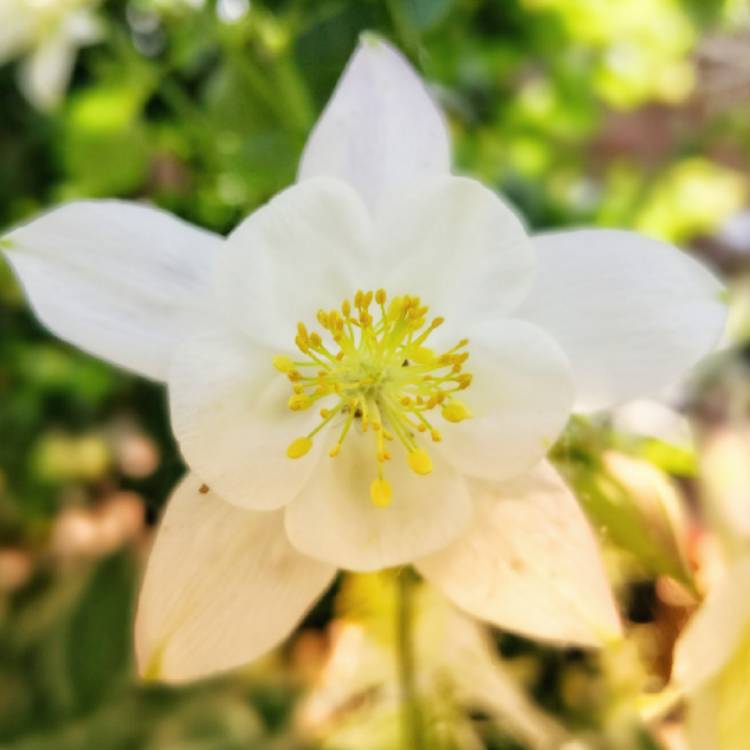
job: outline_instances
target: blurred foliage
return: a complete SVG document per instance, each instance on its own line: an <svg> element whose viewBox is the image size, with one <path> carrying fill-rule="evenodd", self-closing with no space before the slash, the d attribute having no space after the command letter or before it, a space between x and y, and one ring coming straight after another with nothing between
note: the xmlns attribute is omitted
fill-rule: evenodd
<svg viewBox="0 0 750 750"><path fill-rule="evenodd" d="M223 232L293 179L301 149L363 29L374 29L395 41L429 80L451 123L457 167L509 195L534 228L590 223L629 226L707 254L746 290L750 231L730 242L718 229L747 203L750 152L750 101L731 93L748 89L750 68L724 39L747 39L750 13L744 0L222 0L77 0L55 5L55 12L27 24L29 0L0 0L0 191L0 227L5 228L57 202L74 198L114 196L151 201L208 228ZM382 611L368 620L356 602L379 602L377 579L354 579L314 609L300 638L276 657L228 677L181 689L140 686L133 679L131 625L138 575L150 529L183 467L171 437L162 389L109 368L51 338L36 324L6 266L0 263L0 745L15 750L363 747L363 735L387 749L396 721L392 703L345 694L327 737L298 720L298 696L321 688L321 666L341 644L331 629L351 620L363 629L362 642L386 664ZM535 746L521 718L527 711L533 725L580 735L592 748L660 748L631 708L639 690L664 686L675 628L701 588L684 523L672 511L695 494L696 453L653 436L622 434L605 420L576 420L554 452L613 557L616 581L638 646L597 656L554 650L499 632L480 669L505 707L454 697L455 683L436 676L429 690L429 710L436 712L434 747L504 750ZM95 34L68 39L72 80L55 80L59 96L27 99L30 73L68 6L93 21ZM698 388L688 410L705 426L736 412L738 355L729 354ZM462 666L433 652L424 657L429 675L461 673ZM693 593L665 599L658 593L665 577ZM440 603L425 600L423 618L444 622ZM746 304L736 330L750 331ZM651 467L647 481L628 461ZM507 718L515 699L525 707Z"/></svg>

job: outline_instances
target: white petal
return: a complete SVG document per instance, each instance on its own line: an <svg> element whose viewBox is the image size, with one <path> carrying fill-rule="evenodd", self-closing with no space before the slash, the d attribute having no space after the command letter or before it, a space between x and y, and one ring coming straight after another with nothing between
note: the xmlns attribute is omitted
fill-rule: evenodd
<svg viewBox="0 0 750 750"><path fill-rule="evenodd" d="M292 543L304 553L350 570L365 571L400 565L443 547L457 537L470 521L472 508L464 479L433 455L433 474L418 477L407 468L404 452L399 445L392 448L393 458L385 464L385 476L392 486L393 496L390 507L375 507L370 498L370 485L377 474L372 434L349 434L339 457L323 458L309 483L286 509L286 529Z"/></svg>
<svg viewBox="0 0 750 750"><path fill-rule="evenodd" d="M341 181L320 177L285 190L245 220L230 236L219 266L218 291L231 325L242 327L247 335L270 346L293 346L297 322L314 323L317 309L338 308L345 297L349 299L366 278L362 277L372 235L370 220L364 207L354 191Z"/></svg>
<svg viewBox="0 0 750 750"><path fill-rule="evenodd" d="M293 460L286 456L287 447L294 439L308 433L319 420L316 409L294 413L286 406L292 391L288 380L272 367L273 351L260 348L233 333L206 329L198 332L177 350L169 379L169 395L172 426L187 464L221 497L236 505L257 510L267 510L284 506L299 491L316 465L320 446L316 443L312 452L303 459Z"/></svg>
<svg viewBox="0 0 750 750"><path fill-rule="evenodd" d="M574 399L574 387L567 358L557 344L539 328L522 321L507 319L495 322L481 324L468 331L470 357L465 367L474 377L471 387L459 394L460 399L468 406L473 417L458 424L447 424L442 430L443 440L438 446L446 459L458 470L469 475L492 480L504 480L524 473L538 463L548 451L567 422Z"/></svg>
<svg viewBox="0 0 750 750"><path fill-rule="evenodd" d="M506 484L473 483L476 505L475 521L470 530L447 549L418 562L417 567L424 576L455 603L469 612L494 624L533 637L579 645L599 645L606 639L619 634L620 625L594 536L575 499L549 464L542 464L533 472Z"/></svg>
<svg viewBox="0 0 750 750"><path fill-rule="evenodd" d="M19 0L12 2L5 1L0 3L0 64L11 60L22 52L24 48L28 47L33 39L34 28L32 10L25 1Z"/></svg>
<svg viewBox="0 0 750 750"><path fill-rule="evenodd" d="M33 105L42 110L51 108L60 103L70 80L78 47L61 31L46 39L27 57L20 69L20 84L24 94Z"/></svg>
<svg viewBox="0 0 750 750"><path fill-rule="evenodd" d="M285 639L335 577L335 568L300 555L285 539L281 514L239 510L210 493L200 493L200 480L188 476L177 489L169 503L150 556L141 592L136 623L136 652L140 673L149 678L176 681L190 680L244 664L265 653Z"/></svg>
<svg viewBox="0 0 750 750"><path fill-rule="evenodd" d="M726 309L719 299L721 286L709 272L692 258L669 245L634 233L610 230L584 230L546 235L535 238L539 260L539 273L535 287L517 314L541 326L558 340L573 364L578 390L578 408L590 410L607 408L637 397L653 395L680 378L716 345L724 326Z"/></svg>
<svg viewBox="0 0 750 750"><path fill-rule="evenodd" d="M629 402L614 410L612 414L612 426L618 431L650 437L687 449L692 449L693 441L690 423L676 408L651 399L638 399Z"/></svg>
<svg viewBox="0 0 750 750"><path fill-rule="evenodd" d="M725 579L710 593L684 630L676 644L673 671L673 678L685 690L691 692L701 687L724 668L750 627L750 559L746 558L728 570Z"/></svg>
<svg viewBox="0 0 750 750"><path fill-rule="evenodd" d="M739 424L733 420L720 429L712 429L709 434L701 438L699 458L701 488L699 494L702 511L709 520L710 527L719 533L723 543L731 549L750 549L750 505L749 501L750 475L750 425L746 422Z"/></svg>
<svg viewBox="0 0 750 750"><path fill-rule="evenodd" d="M302 157L299 172L299 180L322 175L334 176L346 181L358 191L373 214L377 213L389 193L416 179L448 173L450 169L450 143L444 120L419 77L403 56L385 41L369 34L364 35L309 139Z"/></svg>
<svg viewBox="0 0 750 750"><path fill-rule="evenodd" d="M165 380L174 347L184 336L205 301L211 266L223 242L220 237L191 226L162 211L139 205L113 201L75 202L52 211L10 233L4 240L10 248L5 254L19 278L39 319L55 334L94 355L151 378Z"/></svg>
<svg viewBox="0 0 750 750"><path fill-rule="evenodd" d="M83 46L97 41L101 39L105 32L105 28L101 20L89 9L84 9L70 14L66 17L64 25L64 32L71 41L79 46Z"/></svg>
<svg viewBox="0 0 750 750"><path fill-rule="evenodd" d="M445 317L452 331L474 321L501 316L516 308L530 291L536 266L532 243L518 217L497 195L472 179L446 176L420 182L412 191L395 193L393 203L383 217L380 232L377 261L383 270L384 286L394 293L419 294L434 314Z"/></svg>

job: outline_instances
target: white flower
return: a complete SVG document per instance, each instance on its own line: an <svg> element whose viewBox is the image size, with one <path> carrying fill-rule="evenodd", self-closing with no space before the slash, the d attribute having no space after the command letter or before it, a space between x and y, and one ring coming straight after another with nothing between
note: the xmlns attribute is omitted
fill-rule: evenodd
<svg viewBox="0 0 750 750"><path fill-rule="evenodd" d="M691 748L718 750L742 750L747 747L750 730L750 693L746 687L750 666L750 558L746 557L732 564L722 581L712 590L681 635L675 650L673 673L674 684L688 697L688 733Z"/></svg>
<svg viewBox="0 0 750 750"><path fill-rule="evenodd" d="M68 84L78 49L97 40L101 32L100 26L92 11L98 0L0 0L0 64L21 55L25 57L20 69L20 85L27 98L39 109L47 109L58 104Z"/></svg>
<svg viewBox="0 0 750 750"><path fill-rule="evenodd" d="M465 610L500 626L554 641L593 645L619 632L619 622L593 536L573 496L543 457L574 409L604 408L661 390L711 349L725 321L716 280L676 248L626 232L588 230L528 238L519 219L496 195L470 179L451 176L448 132L426 89L399 53L368 36L355 54L305 149L297 183L248 218L225 240L149 207L117 202L82 202L64 206L10 233L8 255L40 319L60 336L107 360L168 384L173 427L192 473L170 501L146 574L137 623L137 651L142 670L171 680L186 679L246 662L283 640L339 569L369 570L413 562L426 578Z"/></svg>

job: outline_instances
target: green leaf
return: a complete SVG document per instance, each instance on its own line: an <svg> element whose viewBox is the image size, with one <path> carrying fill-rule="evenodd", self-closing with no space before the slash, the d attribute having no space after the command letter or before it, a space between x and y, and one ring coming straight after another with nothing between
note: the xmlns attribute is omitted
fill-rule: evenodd
<svg viewBox="0 0 750 750"><path fill-rule="evenodd" d="M96 706L117 688L126 682L131 672L132 612L135 578L134 566L129 554L121 553L106 560L100 564L70 621L67 630L67 661L72 687L79 707L85 711Z"/></svg>

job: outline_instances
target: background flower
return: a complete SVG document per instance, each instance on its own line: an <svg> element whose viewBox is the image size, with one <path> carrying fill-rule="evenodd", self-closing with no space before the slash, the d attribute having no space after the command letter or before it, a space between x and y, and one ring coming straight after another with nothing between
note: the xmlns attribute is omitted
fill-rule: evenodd
<svg viewBox="0 0 750 750"><path fill-rule="evenodd" d="M93 12L99 0L3 0L0 4L0 63L23 57L19 73L19 80L23 92L35 106L44 109L59 105L70 78L78 49L99 39L102 30Z"/></svg>

